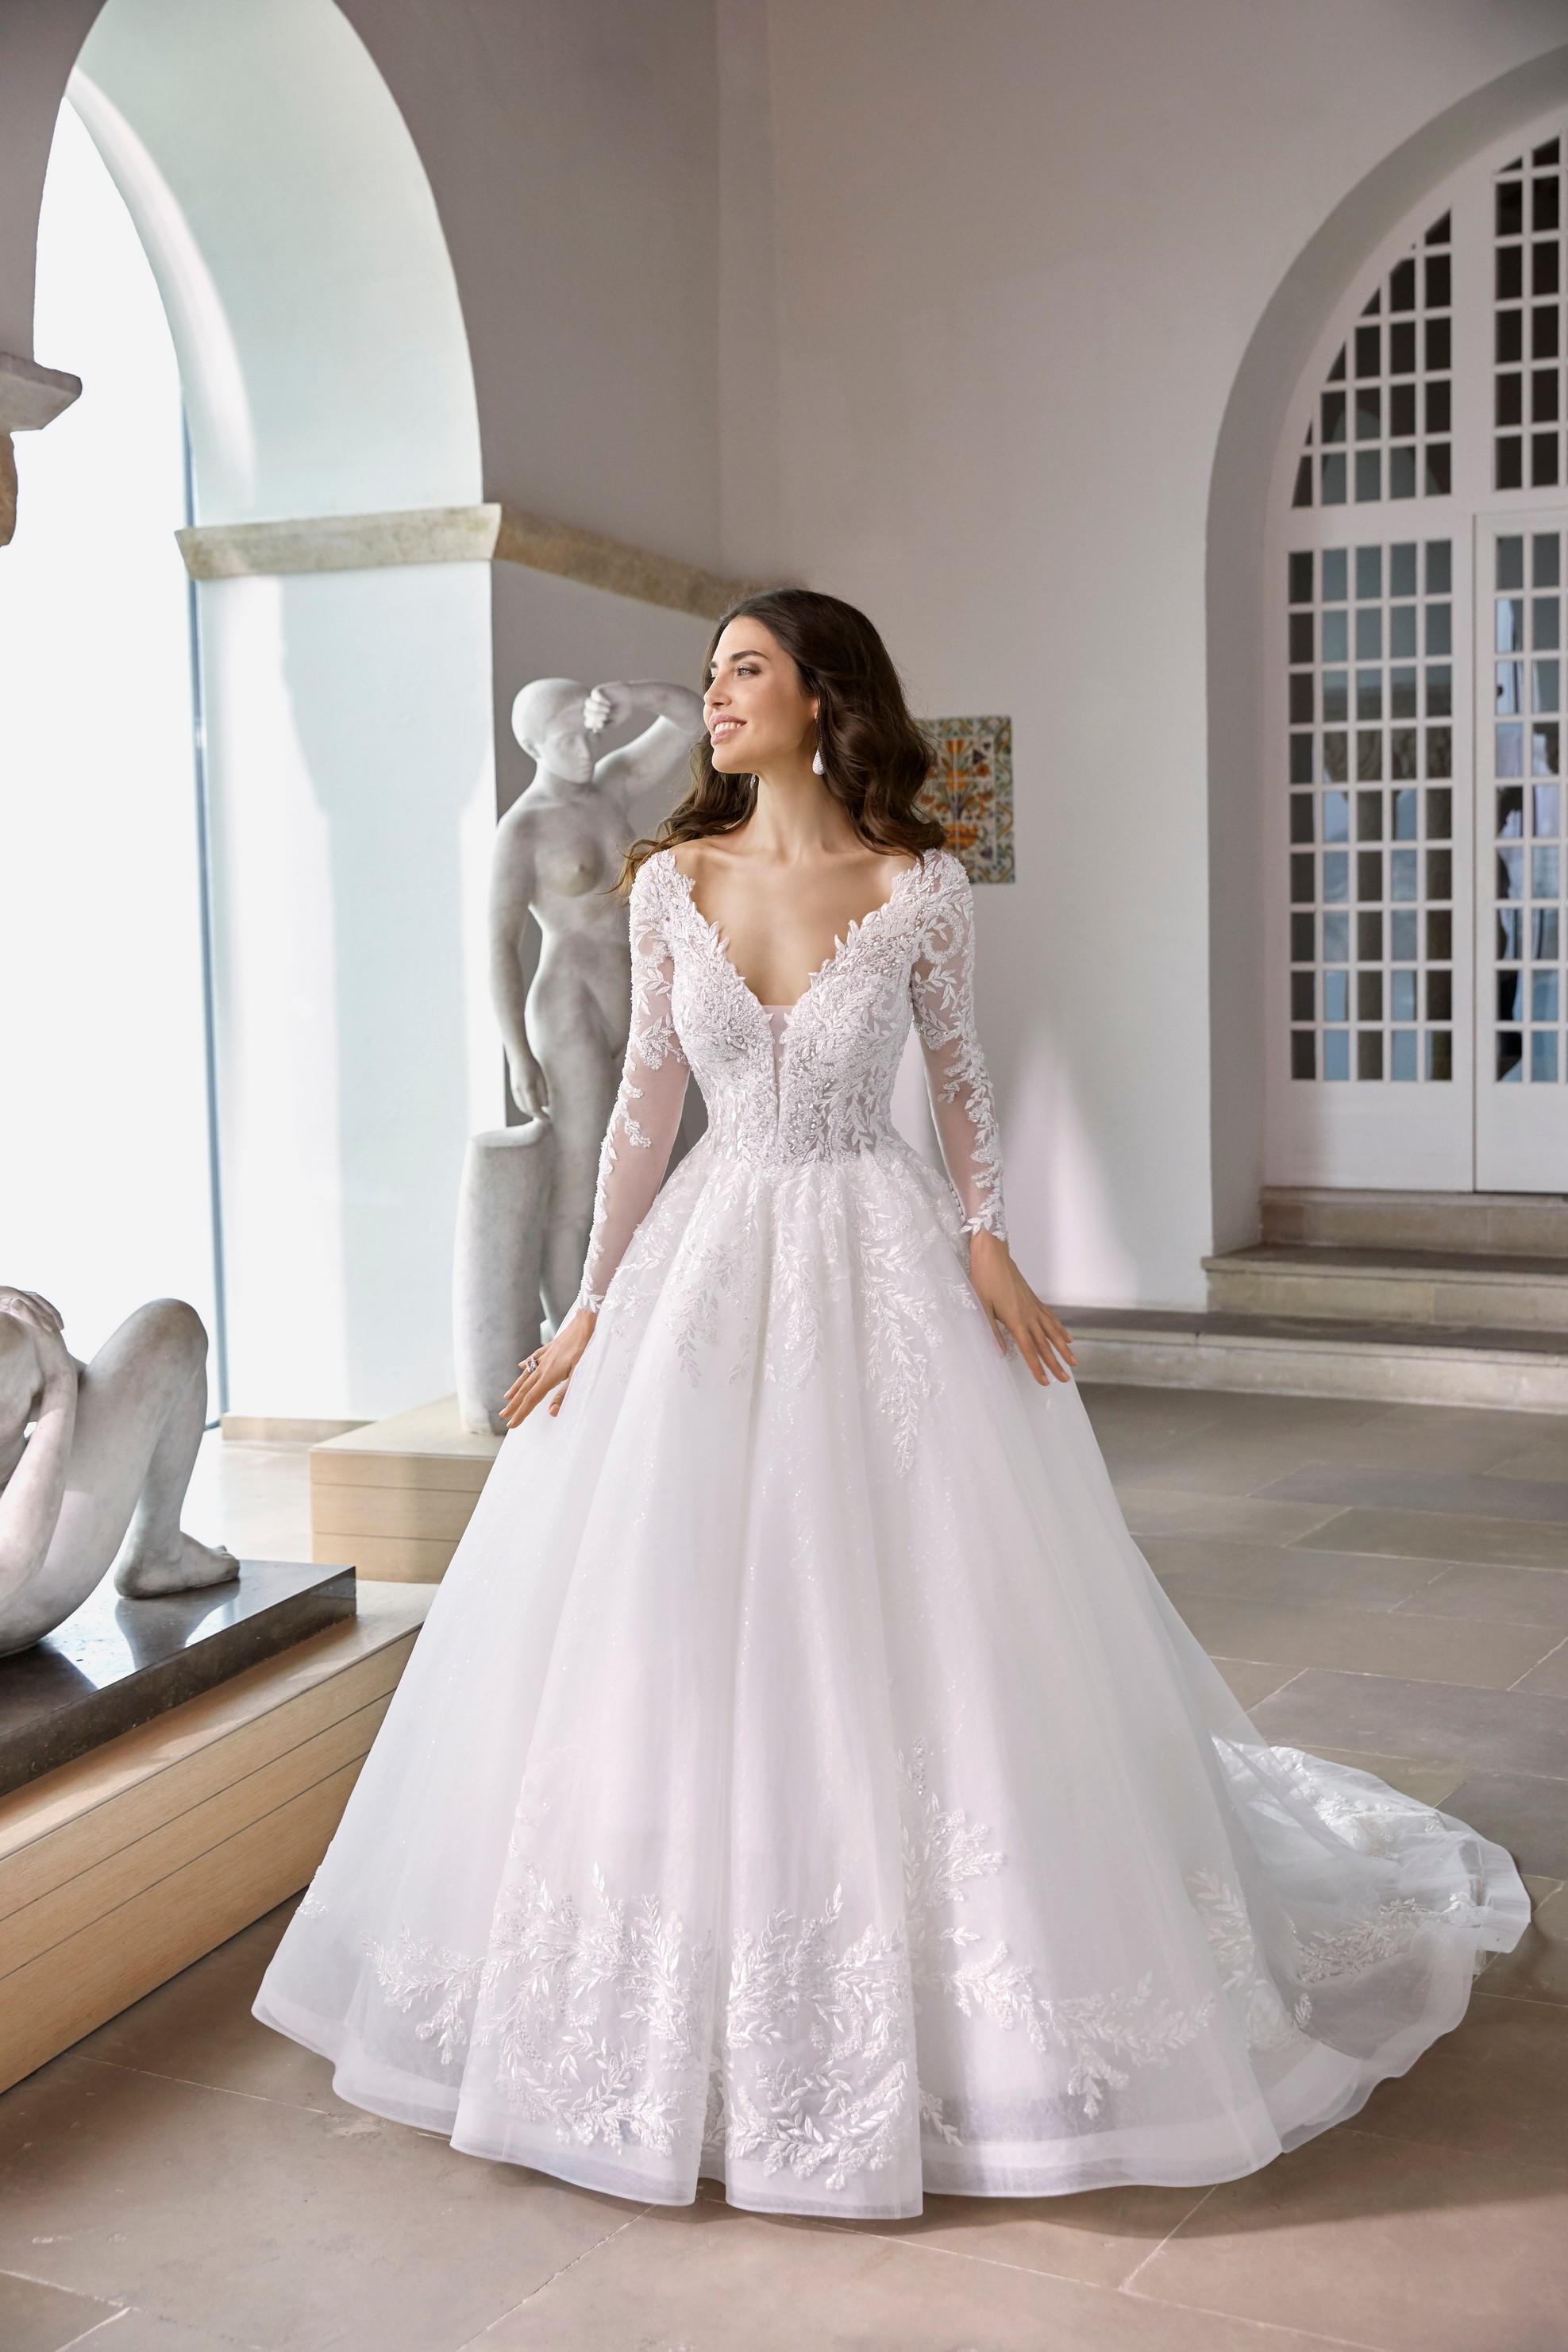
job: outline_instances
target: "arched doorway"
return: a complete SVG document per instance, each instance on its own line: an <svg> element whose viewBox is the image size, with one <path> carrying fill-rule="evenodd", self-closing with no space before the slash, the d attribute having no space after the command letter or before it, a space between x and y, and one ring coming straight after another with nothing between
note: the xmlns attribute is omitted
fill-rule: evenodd
<svg viewBox="0 0 1568 2352"><path fill-rule="evenodd" d="M500 1081L485 1004L483 877L494 812L488 564L475 559L202 581L199 600L211 836L217 1096L233 1403L242 1416L368 1417L449 1388L453 1209L466 1133L500 1117ZM372 59L333 0L256 0L216 9L200 0L108 0L81 54L70 93L137 226L172 327L189 417L196 520L205 525L465 507L481 497L479 436L466 335L434 201L409 132Z"/></svg>
<svg viewBox="0 0 1568 2352"><path fill-rule="evenodd" d="M1273 1184L1502 1192L1563 1191L1568 1161L1562 655L1568 472L1564 457L1565 116L1561 110L1490 146L1437 189L1378 251L1331 318L1291 404L1274 475L1267 552L1266 1181Z"/></svg>

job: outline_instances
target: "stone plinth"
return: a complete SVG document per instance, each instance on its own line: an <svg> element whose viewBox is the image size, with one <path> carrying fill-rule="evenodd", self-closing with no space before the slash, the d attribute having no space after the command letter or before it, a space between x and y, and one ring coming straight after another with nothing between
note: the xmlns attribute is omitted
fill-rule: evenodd
<svg viewBox="0 0 1568 2352"><path fill-rule="evenodd" d="M407 1581L439 1581L466 1526L503 1438L462 1428L456 1397L453 1397L371 1423L312 1447L309 1455L313 1550L318 1559L350 1560L362 1577Z"/></svg>
<svg viewBox="0 0 1568 2352"><path fill-rule="evenodd" d="M224 1585L149 1600L123 1600L107 1578L75 1613L33 1648L0 1660L0 1793L13 1790L124 1733L355 1612L355 1576L351 1568L244 1560L237 1579Z"/></svg>

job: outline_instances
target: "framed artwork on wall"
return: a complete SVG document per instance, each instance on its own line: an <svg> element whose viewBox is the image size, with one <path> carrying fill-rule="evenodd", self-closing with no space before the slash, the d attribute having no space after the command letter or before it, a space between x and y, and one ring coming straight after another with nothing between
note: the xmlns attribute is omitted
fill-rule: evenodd
<svg viewBox="0 0 1568 2352"><path fill-rule="evenodd" d="M917 805L945 826L946 848L962 862L972 883L1010 883L1015 879L1011 722L1008 716L938 718L921 722L932 744L932 763Z"/></svg>

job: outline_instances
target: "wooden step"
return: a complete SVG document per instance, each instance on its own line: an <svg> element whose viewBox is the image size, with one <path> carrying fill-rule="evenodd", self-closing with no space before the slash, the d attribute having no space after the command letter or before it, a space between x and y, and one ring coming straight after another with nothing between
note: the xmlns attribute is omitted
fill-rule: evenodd
<svg viewBox="0 0 1568 2352"><path fill-rule="evenodd" d="M1512 1328L1489 1329L1217 1312L1062 1307L1059 1311L1072 1335L1080 1378L1085 1381L1266 1392L1568 1413L1568 1333Z"/></svg>
<svg viewBox="0 0 1568 2352"><path fill-rule="evenodd" d="M1260 1194L1261 1240L1265 1245L1434 1251L1568 1259L1568 1196L1267 1186Z"/></svg>
<svg viewBox="0 0 1568 2352"><path fill-rule="evenodd" d="M1265 1244L1205 1259L1209 1308L1217 1313L1446 1328L1464 1330L1568 1333L1568 1256L1534 1256L1431 1250Z"/></svg>
<svg viewBox="0 0 1568 2352"><path fill-rule="evenodd" d="M361 1582L358 1613L0 1798L0 2089L7 2086L183 1969L305 1885L324 1853L411 1651L432 1597L428 1590Z"/></svg>

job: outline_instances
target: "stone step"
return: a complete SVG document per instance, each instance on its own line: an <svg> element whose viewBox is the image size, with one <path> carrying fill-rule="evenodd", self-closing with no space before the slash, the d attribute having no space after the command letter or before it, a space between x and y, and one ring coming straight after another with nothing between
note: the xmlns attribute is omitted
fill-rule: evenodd
<svg viewBox="0 0 1568 2352"><path fill-rule="evenodd" d="M1363 1190L1303 1187L1265 1187L1260 1195L1261 1241L1269 1246L1453 1251L1480 1255L1568 1258L1568 1195Z"/></svg>
<svg viewBox="0 0 1568 2352"><path fill-rule="evenodd" d="M1282 1318L1242 1313L1063 1307L1058 1310L1072 1335L1080 1378L1086 1381L1352 1398L1387 1402L1431 1403L1568 1414L1568 1334L1543 1330L1466 1328L1320 1318Z"/></svg>
<svg viewBox="0 0 1568 2352"><path fill-rule="evenodd" d="M1210 1309L1218 1313L1480 1330L1568 1333L1568 1256L1531 1256L1435 1250L1265 1244L1205 1259Z"/></svg>

